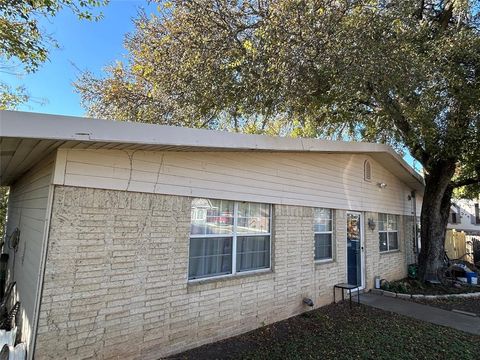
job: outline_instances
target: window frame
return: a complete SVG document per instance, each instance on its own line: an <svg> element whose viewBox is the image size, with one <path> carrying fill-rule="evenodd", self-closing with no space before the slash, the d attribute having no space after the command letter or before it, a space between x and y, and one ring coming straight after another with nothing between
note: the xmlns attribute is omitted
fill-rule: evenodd
<svg viewBox="0 0 480 360"><path fill-rule="evenodd" d="M254 273L269 272L272 270L272 218L273 208L273 204L247 201L239 201L223 199L212 199L217 200L233 201L234 203L233 221L232 228L232 234L194 234L196 235L189 234L189 243L187 275L187 280L189 283L205 281L246 275ZM190 269L190 239L195 238L216 238L219 237L232 237L232 272L228 274L207 276L189 279ZM243 271L237 271L237 237L247 237L250 236L269 236L269 267ZM268 205L269 209L269 229L268 233L237 233L238 215L238 205L241 203L251 203ZM209 198L200 198L203 199L211 199ZM190 218L190 225L192 221Z"/></svg>
<svg viewBox="0 0 480 360"><path fill-rule="evenodd" d="M372 168L371 163L367 158L364 162L364 181L369 182L373 181L372 180Z"/></svg>
<svg viewBox="0 0 480 360"><path fill-rule="evenodd" d="M458 224L457 217L457 213L453 212L451 214L451 223L454 224Z"/></svg>
<svg viewBox="0 0 480 360"><path fill-rule="evenodd" d="M330 262L334 261L335 257L334 235L334 209L330 208L320 207L315 207L314 210L314 226L313 230L314 238L313 237L314 243L314 254L313 258L315 263L321 263ZM315 235L317 234L331 234L331 239L330 237L331 242L332 254L330 258L316 259L315 256ZM316 222L315 211L317 209L325 209L330 210L330 214L331 214L330 218L331 224L331 230L329 231L325 231L321 232L315 231L315 226Z"/></svg>
<svg viewBox="0 0 480 360"><path fill-rule="evenodd" d="M386 221L387 225L387 229L385 230L378 230L379 250L380 253L384 253L400 251L400 247L399 228L399 215L393 214L383 213L379 213L379 215L381 214L386 215L387 219ZM390 249L389 233L396 233L397 235L397 247L393 249ZM387 249L385 250L381 250L380 247L380 233L386 233L387 238L386 239ZM391 216L396 217L396 224L397 229L395 230L388 230L388 227L389 217L393 217Z"/></svg>

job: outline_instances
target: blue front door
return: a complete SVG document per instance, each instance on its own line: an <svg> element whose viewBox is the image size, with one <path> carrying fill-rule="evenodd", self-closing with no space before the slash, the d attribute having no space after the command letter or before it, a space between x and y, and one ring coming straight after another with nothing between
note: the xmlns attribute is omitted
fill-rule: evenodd
<svg viewBox="0 0 480 360"><path fill-rule="evenodd" d="M347 279L349 284L353 284L358 286L362 286L362 265L361 254L362 250L361 225L361 213L347 212Z"/></svg>

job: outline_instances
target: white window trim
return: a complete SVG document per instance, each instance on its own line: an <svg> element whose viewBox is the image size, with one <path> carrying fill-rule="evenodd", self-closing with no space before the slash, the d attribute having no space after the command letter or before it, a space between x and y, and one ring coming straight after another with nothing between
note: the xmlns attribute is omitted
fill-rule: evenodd
<svg viewBox="0 0 480 360"><path fill-rule="evenodd" d="M379 244L379 252L381 253L396 252L400 250L400 241L398 233L399 233L398 228L398 222L399 220L398 215L392 214L384 213L387 217L387 227L388 229L388 225L389 217L393 216L396 217L397 230L380 230L378 231L379 235L379 239L378 240L380 241L380 233L386 233L387 235L387 249L385 250L380 250L380 242ZM389 237L389 233L396 233L397 235L397 248L391 249L390 250Z"/></svg>
<svg viewBox="0 0 480 360"><path fill-rule="evenodd" d="M331 229L333 230L329 231L317 232L314 229L314 235L317 234L331 234L331 236L332 256L329 258L315 259L315 235L314 238L314 262L317 263L323 263L332 262L334 259L334 249L335 251L334 244L334 235L333 237L334 230L333 232L334 226L334 210L330 208L322 208L330 210L331 218L330 217L331 225ZM318 207L314 209L322 209ZM314 225L315 223L315 218L314 220Z"/></svg>
<svg viewBox="0 0 480 360"><path fill-rule="evenodd" d="M333 254L333 247L332 250L332 257L330 258L320 259L314 260L314 263L317 264L330 263L334 261Z"/></svg>
<svg viewBox="0 0 480 360"><path fill-rule="evenodd" d="M190 259L189 252L188 255L187 279L189 283L207 281L212 280L246 275L255 273L270 272L272 268L272 216L273 209L272 204L267 204L269 207L269 229L268 233L243 233L237 234L236 230L237 224L238 204L244 202L240 201L234 201L233 226L234 230L232 234L204 234L206 235L198 234L189 236L189 246L190 244L190 239L195 238L207 238L228 237L232 237L232 274L227 274L217 275L201 277L202 278L189 279ZM246 236L266 236L269 235L269 267L244 271L236 271L236 264L237 236L241 237Z"/></svg>

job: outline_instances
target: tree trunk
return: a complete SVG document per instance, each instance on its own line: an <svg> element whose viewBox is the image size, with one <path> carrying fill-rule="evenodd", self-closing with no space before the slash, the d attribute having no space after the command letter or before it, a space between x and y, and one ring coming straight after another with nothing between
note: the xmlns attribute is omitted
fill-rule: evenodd
<svg viewBox="0 0 480 360"><path fill-rule="evenodd" d="M450 183L455 171L455 161L439 161L432 165L425 177L426 184L421 213L421 251L419 255L419 278L424 281L437 280L438 269L443 265L446 228L450 211L452 192L453 188L451 187Z"/></svg>

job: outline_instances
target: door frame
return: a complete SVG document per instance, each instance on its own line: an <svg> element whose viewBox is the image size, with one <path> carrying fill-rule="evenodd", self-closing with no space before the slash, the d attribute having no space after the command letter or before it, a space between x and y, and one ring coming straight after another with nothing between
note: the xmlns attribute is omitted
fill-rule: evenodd
<svg viewBox="0 0 480 360"><path fill-rule="evenodd" d="M348 220L348 214L360 215L360 243L361 255L360 259L361 265L360 264L361 278L361 286L359 286L359 290L364 290L366 285L365 280L365 241L364 216L363 212L357 211L352 211L348 210L345 217L346 221L345 226L346 234L344 246L345 245L344 255L345 253L345 269L346 271L345 276L345 280L348 284L348 248L347 244L348 238L348 232L347 228Z"/></svg>

